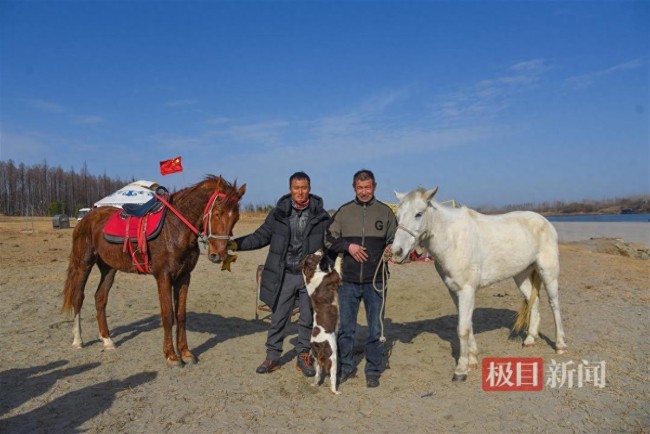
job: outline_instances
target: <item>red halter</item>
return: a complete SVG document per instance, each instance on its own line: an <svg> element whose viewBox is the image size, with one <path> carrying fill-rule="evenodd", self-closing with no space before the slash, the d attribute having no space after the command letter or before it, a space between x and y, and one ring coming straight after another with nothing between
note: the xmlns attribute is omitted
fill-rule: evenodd
<svg viewBox="0 0 650 434"><path fill-rule="evenodd" d="M204 229L204 232L200 232L165 199L161 196L155 193L153 195L166 206L194 233L198 236L200 241L206 243L212 238L230 240L230 235L213 235L211 227L211 217L215 203L220 198L225 197L224 193L217 191L211 195L204 209L202 217ZM207 219L208 236L205 235L206 219Z"/></svg>

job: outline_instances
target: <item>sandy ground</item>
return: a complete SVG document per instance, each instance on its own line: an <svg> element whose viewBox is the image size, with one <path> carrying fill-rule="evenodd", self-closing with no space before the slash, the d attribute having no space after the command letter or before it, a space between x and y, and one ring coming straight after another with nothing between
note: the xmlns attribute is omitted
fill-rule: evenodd
<svg viewBox="0 0 650 434"><path fill-rule="evenodd" d="M0 218L0 315L3 331L0 342L6 351L0 355L0 432L208 432L648 432L650 421L648 366L650 351L649 337L650 262L591 250L581 244L561 244L560 299L570 352L560 357L553 352L554 328L546 295L542 292L542 340L532 349L523 349L520 341L507 339L522 298L511 280L480 290L476 304L474 328L481 357L541 357L545 363L544 382L553 378L548 368L554 361L568 368L606 362L606 385L602 388L590 384L556 387L546 384L540 392L483 392L480 371L473 371L465 384L450 382L458 348L455 307L429 261L392 266L385 326L390 360L378 389L367 389L362 376L341 385L342 395L333 396L326 385L315 387L296 370L292 342L296 335L294 325L288 327L283 368L269 375L257 375L254 368L263 360L267 322L255 319L255 268L265 258L266 250L240 253L232 273L222 272L202 255L193 274L188 301L188 340L200 363L182 368L168 368L163 358L159 306L153 278L119 273L109 299L108 320L118 349L104 352L97 337L93 294L98 272L91 274L82 317L84 349L72 350L71 321L60 313L61 296L71 242L72 229L52 229L50 219L37 219L33 226L19 218ZM255 230L261 219L245 218L236 227L236 236ZM363 311L360 315L359 344L366 331Z"/></svg>

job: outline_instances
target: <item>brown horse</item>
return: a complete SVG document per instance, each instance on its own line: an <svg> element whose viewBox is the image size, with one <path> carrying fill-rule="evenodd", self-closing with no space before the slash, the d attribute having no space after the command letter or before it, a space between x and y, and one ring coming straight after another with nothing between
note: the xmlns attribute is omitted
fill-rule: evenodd
<svg viewBox="0 0 650 434"><path fill-rule="evenodd" d="M167 212L160 234L146 246L150 256L150 271L157 283L164 333L163 352L168 364L178 366L184 363L196 363L196 358L188 348L186 336L186 299L192 271L196 265L200 254L199 241L205 240L208 245L208 259L214 263L220 263L229 259L227 247L234 226L239 218L239 202L246 189L245 184L238 188L221 177L211 175L195 185L172 194L168 202L173 212ZM64 291L63 312L74 311L73 336L73 348L83 347L80 323L80 313L84 298L84 289L93 265L97 265L100 272L100 281L94 296L100 337L106 350L116 347L111 339L106 318L106 306L109 292L117 271L132 273L139 272L129 252L123 252L123 244L111 244L104 238L103 229L110 216L116 212L116 208L102 207L93 210L78 223L73 232L73 243ZM180 360L172 342L172 324L176 321L176 347L180 356ZM186 219L184 223L179 215Z"/></svg>

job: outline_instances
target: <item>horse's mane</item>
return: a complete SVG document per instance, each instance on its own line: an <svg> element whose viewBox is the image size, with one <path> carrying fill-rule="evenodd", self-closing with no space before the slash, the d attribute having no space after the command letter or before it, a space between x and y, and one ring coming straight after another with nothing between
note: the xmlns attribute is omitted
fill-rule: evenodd
<svg viewBox="0 0 650 434"><path fill-rule="evenodd" d="M172 200L175 201L189 199L202 190L212 192L219 189L225 196L220 202L225 204L238 202L231 200L237 195L237 182L231 183L226 180L220 175L207 174L203 180L189 187L180 190L172 194Z"/></svg>
<svg viewBox="0 0 650 434"><path fill-rule="evenodd" d="M410 200L415 198L418 197L424 196L427 190L423 187L419 187L407 193L407 194L402 201Z"/></svg>

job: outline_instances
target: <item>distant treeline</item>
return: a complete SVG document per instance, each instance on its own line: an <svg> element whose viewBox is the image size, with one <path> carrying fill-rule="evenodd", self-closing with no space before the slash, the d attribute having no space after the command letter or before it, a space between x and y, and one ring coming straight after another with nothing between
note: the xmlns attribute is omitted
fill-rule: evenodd
<svg viewBox="0 0 650 434"><path fill-rule="evenodd" d="M60 214L75 215L80 208L91 207L98 200L136 179L126 180L115 178L111 178L106 175L98 176L89 174L85 162L79 173L75 172L72 168L66 171L59 167L49 167L46 161L29 167L20 162L17 166L12 160L0 161L0 214L11 216L23 216L27 215L44 216Z"/></svg>
<svg viewBox="0 0 650 434"><path fill-rule="evenodd" d="M135 181L135 177L127 180L116 178L110 178L106 174L99 176L89 174L85 163L78 173L72 168L66 171L60 167L50 167L45 160L42 164L28 166L22 163L16 164L12 160L0 161L0 213L9 216L50 216L61 214L75 216L80 208L92 207L95 202L128 184ZM246 212L267 213L273 206L266 204L247 204L242 206L242 211Z"/></svg>
<svg viewBox="0 0 650 434"><path fill-rule="evenodd" d="M0 214L11 216L49 216L60 214L75 215L80 208L90 207L100 199L135 180L131 179L110 178L106 174L99 176L89 174L85 163L78 174L73 168L65 172L61 167L49 167L46 161L29 167L21 163L17 165L11 160L0 161ZM598 200L585 200L577 202L552 202L513 204L502 207L479 207L479 211L486 213L500 213L515 210L531 210L547 215L576 214L594 214L630 212L635 213L650 213L650 194ZM268 213L273 206L268 204L249 204L242 205L242 212Z"/></svg>
<svg viewBox="0 0 650 434"><path fill-rule="evenodd" d="M513 204L498 208L494 207L480 207L480 211L487 214L496 213L501 213L516 210L528 210L537 212L546 215L600 214L641 213L650 213L650 194L639 195L596 200L585 200L574 202L556 201L552 202L534 203Z"/></svg>

